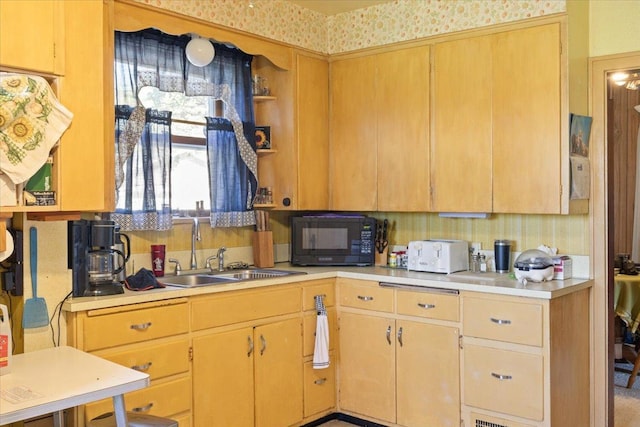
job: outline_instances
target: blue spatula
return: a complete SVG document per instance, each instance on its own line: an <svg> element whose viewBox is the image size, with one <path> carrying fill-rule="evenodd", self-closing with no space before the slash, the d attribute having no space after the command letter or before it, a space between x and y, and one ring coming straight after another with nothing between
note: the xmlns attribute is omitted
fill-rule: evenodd
<svg viewBox="0 0 640 427"><path fill-rule="evenodd" d="M49 324L48 312L45 299L37 297L37 260L38 256L37 249L37 229L34 227L30 227L30 268L32 288L32 298L25 300L22 323L24 329L44 327Z"/></svg>

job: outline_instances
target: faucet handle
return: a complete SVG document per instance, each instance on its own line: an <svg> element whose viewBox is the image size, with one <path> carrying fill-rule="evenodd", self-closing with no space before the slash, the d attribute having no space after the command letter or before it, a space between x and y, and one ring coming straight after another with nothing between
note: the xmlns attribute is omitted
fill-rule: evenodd
<svg viewBox="0 0 640 427"><path fill-rule="evenodd" d="M211 260L217 259L217 255L213 255L206 258L205 264L205 268L209 269L213 269L211 267Z"/></svg>
<svg viewBox="0 0 640 427"><path fill-rule="evenodd" d="M168 261L168 262L176 264L175 269L174 271L175 275L180 275L182 269L180 263L177 259L173 258L169 258Z"/></svg>

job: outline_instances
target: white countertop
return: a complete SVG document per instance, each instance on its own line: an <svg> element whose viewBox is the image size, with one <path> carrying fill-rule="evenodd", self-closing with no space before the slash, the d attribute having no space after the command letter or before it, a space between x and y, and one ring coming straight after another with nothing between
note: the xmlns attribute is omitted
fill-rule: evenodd
<svg viewBox="0 0 640 427"><path fill-rule="evenodd" d="M130 291L125 289L125 294L108 296L71 298L64 302L63 310L73 312L169 299L263 287L296 282L336 277L341 277L413 286L489 293L547 299L551 299L592 286L592 281L588 279L579 279L557 280L539 283L530 282L525 286L507 274L462 272L450 274L428 273L383 267L295 267L285 262L275 265L276 269L306 272L308 274L215 285L190 288L168 287L143 291Z"/></svg>

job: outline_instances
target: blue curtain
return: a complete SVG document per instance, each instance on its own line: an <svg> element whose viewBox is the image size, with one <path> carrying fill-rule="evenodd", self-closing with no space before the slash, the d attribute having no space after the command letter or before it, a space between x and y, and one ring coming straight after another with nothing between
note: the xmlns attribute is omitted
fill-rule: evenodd
<svg viewBox="0 0 640 427"><path fill-rule="evenodd" d="M128 118L117 124L116 183L118 190L118 211L112 218L120 223L119 215L132 215L136 209L134 201L131 213L125 200L143 196L142 212L154 205L159 220L170 208L170 161L160 160L160 151L154 156L140 152L140 156L149 160L151 165L142 164L140 171L146 167L148 173L136 174L136 168L129 175L129 157L143 148L138 145L138 136L170 142L170 132L163 134L168 128L160 128L154 120L150 129L144 122L159 112L150 114L137 104L137 92L144 86L154 86L163 91L177 91L189 96L208 96L223 103L223 118L207 119L207 152L209 164L212 227L250 226L255 224L252 202L257 190L257 159L254 140L255 126L251 85L251 68L252 56L232 47L214 43L216 54L212 62L204 67L196 67L186 60L185 48L191 37L169 35L152 29L129 33L115 32L115 68L116 104L132 107ZM123 185L126 179L163 179L161 203L150 199L159 187L157 181ZM139 222L133 219L120 227L126 231L125 226L138 226ZM160 219L154 226L164 227L171 223ZM155 191L137 191L152 186ZM170 153L170 146L166 151L160 150L163 155Z"/></svg>
<svg viewBox="0 0 640 427"><path fill-rule="evenodd" d="M170 201L170 184L171 138L170 134L171 112L144 109L138 124L141 132L132 136L126 136L132 121L132 115L141 110L128 106L116 106L116 159L127 158L118 172L121 183L116 192L117 196L116 210L110 217L124 230L169 230L172 225ZM132 137L135 142L129 143Z"/></svg>

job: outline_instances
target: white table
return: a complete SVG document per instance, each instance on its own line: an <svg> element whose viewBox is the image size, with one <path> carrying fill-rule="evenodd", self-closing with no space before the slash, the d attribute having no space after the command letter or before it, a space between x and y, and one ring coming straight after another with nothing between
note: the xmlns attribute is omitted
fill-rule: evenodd
<svg viewBox="0 0 640 427"><path fill-rule="evenodd" d="M6 424L54 412L54 426L60 427L64 425L63 410L109 397L113 398L115 416L118 427L127 427L127 420L123 394L149 386L149 378L147 374L124 367L68 346L46 349L13 356L10 373L0 376L0 425Z"/></svg>

